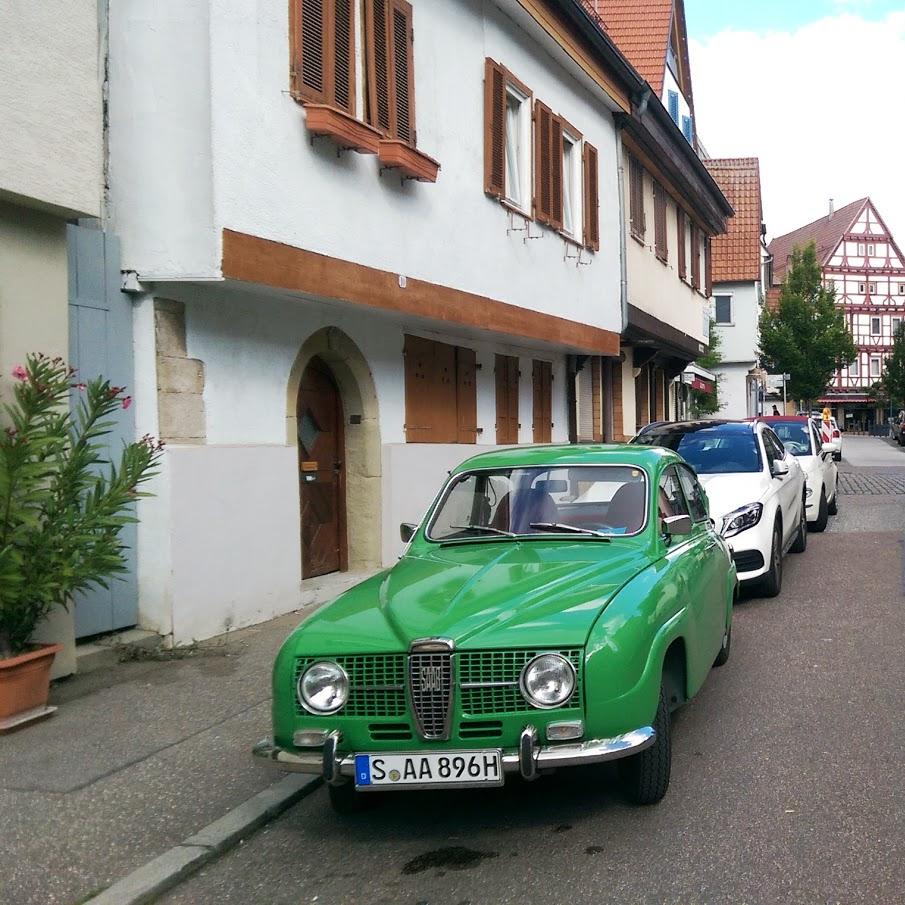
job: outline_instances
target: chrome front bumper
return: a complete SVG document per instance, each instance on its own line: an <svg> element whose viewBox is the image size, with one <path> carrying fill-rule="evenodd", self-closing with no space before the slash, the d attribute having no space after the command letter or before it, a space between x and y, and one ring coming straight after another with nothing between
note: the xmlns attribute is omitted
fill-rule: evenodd
<svg viewBox="0 0 905 905"><path fill-rule="evenodd" d="M610 738L545 746L538 745L535 727L528 726L521 732L519 747L515 749L504 749L502 755L504 773L518 773L526 780L535 779L540 772L559 768L604 762L636 754L653 744L656 732L651 725ZM253 755L275 762L283 771L318 774L331 784L341 784L355 775L354 755L342 755L337 751L343 737L338 730L329 734L322 748L300 752L290 751L278 746L268 737L254 746Z"/></svg>

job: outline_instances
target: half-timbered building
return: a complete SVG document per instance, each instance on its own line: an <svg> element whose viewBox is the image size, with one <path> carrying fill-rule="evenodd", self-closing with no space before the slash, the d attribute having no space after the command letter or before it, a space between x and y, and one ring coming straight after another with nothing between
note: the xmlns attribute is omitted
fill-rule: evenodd
<svg viewBox="0 0 905 905"><path fill-rule="evenodd" d="M788 234L775 238L768 247L773 259L773 293L775 297L786 273L793 249L814 242L825 285L835 291L837 304L842 308L858 351L856 359L836 373L819 403L830 407L840 426L852 430L865 430L883 421L886 416L870 389L883 374L885 360L891 352L894 334L905 318L905 258L871 199L865 197L836 210L831 207L827 215Z"/></svg>

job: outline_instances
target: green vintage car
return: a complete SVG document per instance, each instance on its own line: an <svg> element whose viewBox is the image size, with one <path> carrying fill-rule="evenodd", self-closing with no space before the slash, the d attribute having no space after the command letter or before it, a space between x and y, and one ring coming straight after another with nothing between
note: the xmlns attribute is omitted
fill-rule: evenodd
<svg viewBox="0 0 905 905"><path fill-rule="evenodd" d="M670 772L670 712L698 693L710 670L728 659L736 575L729 550L708 517L706 496L691 469L672 451L623 445L561 446L509 448L473 457L454 470L419 526L401 526L408 548L396 565L356 586L303 621L281 647L273 671L273 738L260 742L254 752L288 770L323 775L337 811L357 810L377 791L502 785L507 773L529 780L554 769L618 759L627 796L638 803L654 803L666 794Z"/></svg>

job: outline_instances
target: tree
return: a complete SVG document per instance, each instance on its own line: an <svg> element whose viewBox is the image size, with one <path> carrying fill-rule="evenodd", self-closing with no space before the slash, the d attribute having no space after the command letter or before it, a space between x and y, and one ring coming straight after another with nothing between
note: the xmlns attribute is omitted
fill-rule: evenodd
<svg viewBox="0 0 905 905"><path fill-rule="evenodd" d="M885 396L895 405L905 406L905 325L900 324L893 339L893 346L891 355L886 359L884 370L879 386Z"/></svg>
<svg viewBox="0 0 905 905"><path fill-rule="evenodd" d="M716 375L713 392L691 389L690 405L693 416L698 417L715 414L721 406L719 398L719 386L720 376ZM722 361L720 350L722 339L713 319L709 322L708 345L707 351L694 362L706 370L713 371Z"/></svg>
<svg viewBox="0 0 905 905"><path fill-rule="evenodd" d="M835 306L835 290L823 286L814 242L802 249L797 247L792 251L791 262L781 288L778 307L774 310L764 309L760 318L760 342L764 362L773 372L790 374L789 389L793 397L806 401L806 407L823 394L835 372L855 358L857 350L846 325L843 313Z"/></svg>

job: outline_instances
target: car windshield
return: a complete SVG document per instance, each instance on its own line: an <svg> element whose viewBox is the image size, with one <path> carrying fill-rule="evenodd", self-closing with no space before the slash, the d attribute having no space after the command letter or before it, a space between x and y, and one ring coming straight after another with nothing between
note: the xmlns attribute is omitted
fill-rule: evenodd
<svg viewBox="0 0 905 905"><path fill-rule="evenodd" d="M755 473L762 469L761 458L755 436L750 426L741 424L717 424L713 425L672 425L648 432L635 438L632 442L641 445L666 447L679 453L698 474Z"/></svg>
<svg viewBox="0 0 905 905"><path fill-rule="evenodd" d="M806 456L811 455L810 433L808 424L801 422L770 422L771 427L782 442L786 449L796 456Z"/></svg>
<svg viewBox="0 0 905 905"><path fill-rule="evenodd" d="M450 484L430 523L426 537L435 541L448 541L550 535L595 538L637 534L643 527L647 510L647 488L645 471L629 466L594 465L590 466L528 467L490 469L460 474Z"/></svg>

